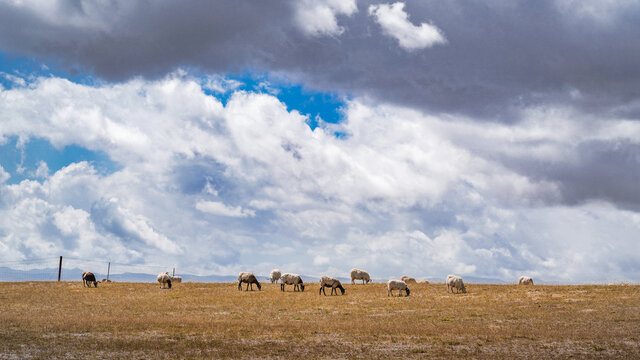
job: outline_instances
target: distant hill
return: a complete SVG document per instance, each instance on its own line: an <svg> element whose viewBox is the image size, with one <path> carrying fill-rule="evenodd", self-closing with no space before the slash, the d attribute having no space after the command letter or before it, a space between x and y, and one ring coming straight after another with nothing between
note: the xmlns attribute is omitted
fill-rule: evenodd
<svg viewBox="0 0 640 360"><path fill-rule="evenodd" d="M0 267L0 282L29 281L56 281L58 274L58 268L53 268L22 270L18 270L5 267ZM127 272L123 273L110 274L110 280L120 282L156 282L157 273L137 273ZM198 275L178 273L182 278L184 282L237 282L237 275ZM507 281L501 279L469 276L462 276L465 282L471 284L516 284L517 280ZM81 277L82 269L76 268L63 268L61 276L61 281L80 281ZM546 281L542 279L534 279L535 283L541 285L555 285L568 284L567 282L553 281ZM417 279L425 279L432 283L444 283L444 277L441 278L416 276ZM302 277L305 283L315 283L319 282L319 277L306 275L303 274ZM268 282L269 278L268 274L257 274L259 282ZM381 278L373 278L372 281L376 283L384 283L389 279ZM99 280L106 278L106 273L101 273L95 272L96 278ZM345 284L349 284L351 282L350 278L342 277L336 277Z"/></svg>

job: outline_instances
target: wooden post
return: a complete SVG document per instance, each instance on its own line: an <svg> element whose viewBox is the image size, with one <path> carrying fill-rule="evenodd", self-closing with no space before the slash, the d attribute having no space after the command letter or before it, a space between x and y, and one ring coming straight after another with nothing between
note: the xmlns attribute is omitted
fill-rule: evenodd
<svg viewBox="0 0 640 360"><path fill-rule="evenodd" d="M110 263L109 261L108 265L107 280L109 280L110 270Z"/></svg>
<svg viewBox="0 0 640 360"><path fill-rule="evenodd" d="M64 257L60 256L59 261L59 265L58 278L58 282L62 281L61 280L61 276L62 262L62 258Z"/></svg>
<svg viewBox="0 0 640 360"><path fill-rule="evenodd" d="M173 275L171 276L175 276L175 266L173 269Z"/></svg>

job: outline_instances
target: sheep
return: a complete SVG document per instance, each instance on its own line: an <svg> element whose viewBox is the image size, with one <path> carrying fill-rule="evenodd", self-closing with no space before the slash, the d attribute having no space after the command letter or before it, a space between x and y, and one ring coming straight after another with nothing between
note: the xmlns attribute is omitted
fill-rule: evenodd
<svg viewBox="0 0 640 360"><path fill-rule="evenodd" d="M282 274L280 279L281 281L281 291L285 292L285 285L294 285L294 291L298 291L298 289L303 292L305 287L303 283L303 281L300 275L296 274L284 273L286 274Z"/></svg>
<svg viewBox="0 0 640 360"><path fill-rule="evenodd" d="M355 284L355 280L362 280L363 284L367 284L371 281L369 273L363 270L353 268L350 272L351 280L352 284Z"/></svg>
<svg viewBox="0 0 640 360"><path fill-rule="evenodd" d="M330 294L333 295L335 291L336 295L337 295L337 290L335 289L340 289L343 296L345 293L345 288L344 288L339 280L335 278L327 276L321 276L320 285L319 296L321 292L322 293L326 296L325 287L329 287L332 289Z"/></svg>
<svg viewBox="0 0 640 360"><path fill-rule="evenodd" d="M462 293L466 293L466 289L462 279L461 277L454 275L448 275L446 281L447 289L447 293L450 289L452 294L455 287L457 293L462 290Z"/></svg>
<svg viewBox="0 0 640 360"><path fill-rule="evenodd" d="M389 280L387 284L388 290L388 297L389 295L393 296L392 290L397 290L400 297L403 290L406 292L406 296L410 296L410 290L405 282L401 280Z"/></svg>
<svg viewBox="0 0 640 360"><path fill-rule="evenodd" d="M97 289L98 283L95 276L92 272L84 271L82 273L83 286L91 287L92 282Z"/></svg>
<svg viewBox="0 0 640 360"><path fill-rule="evenodd" d="M183 279L179 276L173 276L168 274L170 273L166 272L162 272L164 273L159 273L157 277L157 281L162 284L161 288L165 289L165 284L167 285L169 289L171 289L173 283L180 283Z"/></svg>
<svg viewBox="0 0 640 360"><path fill-rule="evenodd" d="M254 274L246 272L240 272L238 278L238 290L242 290L242 283L246 283L247 285L245 291L249 291L248 290L251 285L251 291L253 291L253 284L256 284L259 290L261 291L261 285Z"/></svg>
<svg viewBox="0 0 640 360"><path fill-rule="evenodd" d="M277 283L281 276L281 273L279 269L275 269L271 271L270 275L270 279L271 283Z"/></svg>
<svg viewBox="0 0 640 360"><path fill-rule="evenodd" d="M527 276L520 276L518 284L521 285L534 285L532 278Z"/></svg>
<svg viewBox="0 0 640 360"><path fill-rule="evenodd" d="M165 289L165 285L167 285L170 290L172 286L172 284L171 279L167 271L162 273L159 273L157 277L157 281L162 285L161 288Z"/></svg>
<svg viewBox="0 0 640 360"><path fill-rule="evenodd" d="M401 277L401 280L408 284L409 283L416 283L417 285L417 282L415 278L405 275Z"/></svg>

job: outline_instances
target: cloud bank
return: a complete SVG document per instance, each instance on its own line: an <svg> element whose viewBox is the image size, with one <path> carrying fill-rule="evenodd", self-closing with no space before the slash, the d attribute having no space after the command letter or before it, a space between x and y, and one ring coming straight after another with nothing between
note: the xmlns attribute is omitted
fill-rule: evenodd
<svg viewBox="0 0 640 360"><path fill-rule="evenodd" d="M632 40L640 36L640 4L632 1L615 2L544 0L533 3L525 0L507 2L431 1L410 0L394 4L359 1L260 1L206 2L196 1L162 2L149 7L146 3L121 0L102 2L52 1L43 6L24 1L2 0L0 4L0 49L12 55L33 56L42 61L52 61L73 73L88 71L110 81L122 81L138 76L154 79L161 78L178 67L192 67L208 73L240 73L249 68L259 72L284 74L295 82L320 90L335 91L421 109L426 112L461 114L479 121L517 122L522 108L546 104L575 107L597 116L638 118L640 106L637 100L637 85L640 44ZM445 34L447 43L412 51L407 50L438 43L438 34ZM369 15L368 8L373 5L375 16Z"/></svg>
<svg viewBox="0 0 640 360"><path fill-rule="evenodd" d="M4 258L44 257L64 252L74 256L104 256L124 263L175 263L186 272L231 274L246 269L265 274L273 267L314 275L322 273L345 276L351 267L367 267L376 279L409 274L439 278L451 272L472 276L510 280L525 272L550 281L600 281L633 279L640 276L638 236L640 217L634 209L639 199L621 195L631 190L638 166L624 169L616 162L609 162L613 176L600 175L585 182L577 173L589 174L607 158L629 165L639 162L633 149L638 146L640 124L624 118L611 118L604 122L568 108L532 107L522 113L519 124L481 123L464 116L436 115L390 103L375 103L365 98L354 98L346 104L343 123L309 128L307 119L270 94L232 90L226 104L205 93L206 81L178 72L158 80L136 79L116 84L89 86L54 77L38 78L26 86L0 91L0 119L0 137L43 138L58 148L73 144L105 153L122 167L108 174L98 174L90 162L75 162L51 174L41 170L40 177L8 185L9 174L0 170L0 236ZM594 184L606 180L606 187Z"/></svg>

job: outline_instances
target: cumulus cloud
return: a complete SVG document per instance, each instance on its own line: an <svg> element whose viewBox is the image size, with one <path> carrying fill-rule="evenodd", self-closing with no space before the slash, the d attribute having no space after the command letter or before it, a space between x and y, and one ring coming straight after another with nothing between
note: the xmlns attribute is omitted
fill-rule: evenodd
<svg viewBox="0 0 640 360"><path fill-rule="evenodd" d="M630 176L597 178L609 185L572 192L580 183L577 177L567 179L567 173L547 171L551 168L589 172L595 156L583 150L594 142L609 144L613 160L637 144L637 123L620 117L601 122L574 109L531 107L517 124L482 124L460 115L425 113L414 109L357 98L347 101L343 123L310 129L307 118L269 94L232 90L226 104L207 94L201 80L179 71L156 81L137 79L122 83L89 86L54 77L40 78L26 86L0 92L0 120L0 137L42 138L58 146L73 144L104 152L121 166L113 173L99 175L88 162L73 163L39 180L25 180L17 184L0 183L0 244L12 258L50 256L64 251L79 255L93 246L96 256L110 256L123 262L174 262L186 271L232 274L247 267L266 274L273 266L315 276L328 271L344 277L352 266L367 268L376 279L408 273L420 277L439 278L453 271L471 277L511 280L523 271L551 281L623 280L640 274L637 258L638 215L631 207L619 207L617 189L630 185L637 167L624 167ZM630 155L620 161L631 166L637 159ZM614 170L622 174L616 162L609 162ZM574 230L588 223L583 232ZM345 136L335 137L336 129Z"/></svg>
<svg viewBox="0 0 640 360"><path fill-rule="evenodd" d="M391 4L370 5L369 10L369 14L375 18L385 34L396 39L401 47L408 51L427 48L439 44L445 44L446 40L440 29L431 24L421 23L420 26L413 25L409 20L409 15L404 11L405 3L399 2Z"/></svg>
<svg viewBox="0 0 640 360"><path fill-rule="evenodd" d="M325 35L336 36L342 34L345 30L342 26L338 25L337 15L342 15L349 16L357 12L356 0L304 0L296 2L295 19L299 27L304 33L314 36Z"/></svg>

